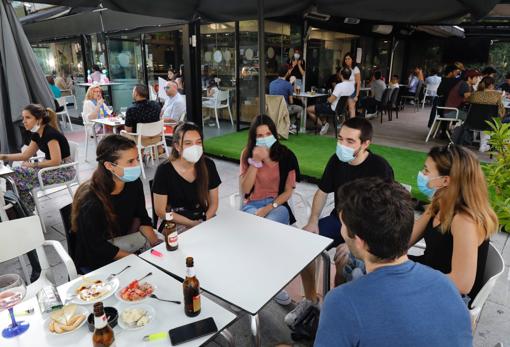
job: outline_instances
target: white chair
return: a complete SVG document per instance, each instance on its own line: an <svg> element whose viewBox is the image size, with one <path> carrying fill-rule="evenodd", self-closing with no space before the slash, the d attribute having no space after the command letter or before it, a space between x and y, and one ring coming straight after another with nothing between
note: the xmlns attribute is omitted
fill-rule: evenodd
<svg viewBox="0 0 510 347"><path fill-rule="evenodd" d="M505 263L499 251L490 243L489 246L485 268L483 278L483 286L473 300L469 311L472 323L473 331L476 329L477 322L480 314L486 301L493 289L498 278L502 275L505 270Z"/></svg>
<svg viewBox="0 0 510 347"><path fill-rule="evenodd" d="M427 143L432 133L434 133L432 138L435 138L440 128L440 123L442 122L457 123L461 122L461 119L459 119L459 109L451 107L447 107L437 106L436 108L436 112L434 120L427 135L426 140ZM446 117L442 116L439 114L439 110L447 111L451 111L455 112L455 117Z"/></svg>
<svg viewBox="0 0 510 347"><path fill-rule="evenodd" d="M436 97L437 95L437 91L439 84L436 84L432 85L426 85L425 92L424 90L424 95L422 101L422 109L424 109L424 107L426 100L427 97L432 98Z"/></svg>
<svg viewBox="0 0 510 347"><path fill-rule="evenodd" d="M65 127L68 121L69 125L69 126L71 130L73 130L71 121L67 106L67 98L68 97L64 96L57 99L58 104L64 108L64 110L56 113L58 117L59 116L62 116L62 120Z"/></svg>
<svg viewBox="0 0 510 347"><path fill-rule="evenodd" d="M70 280L77 278L77 273L75 265L61 243L55 240L45 240L41 227L41 222L38 216L31 216L23 218L0 223L0 263L21 256L34 249L36 249L41 267L41 275L35 282L27 286L27 294L25 300L34 297L39 290L47 286L57 284L51 282L47 276L51 269L43 246L52 246L60 258L63 262Z"/></svg>
<svg viewBox="0 0 510 347"><path fill-rule="evenodd" d="M216 123L219 130L220 126L218 116L218 110L227 108L228 110L232 126L234 126L232 112L231 114L230 101L229 92L227 89L226 91L218 90L213 98L209 99L202 103L203 108L213 109L215 114Z"/></svg>
<svg viewBox="0 0 510 347"><path fill-rule="evenodd" d="M86 116L85 117L83 113L81 113L81 115L83 122L85 137L86 146L85 155L85 162L89 161L88 160L88 156L89 138L93 136L94 142L95 143L97 143L97 139L96 137L97 135L93 128L96 124L94 122L90 122Z"/></svg>
<svg viewBox="0 0 510 347"><path fill-rule="evenodd" d="M67 99L68 97L73 98L73 106L76 111L78 109L76 97L74 93L73 88L69 89L62 89L61 92L64 93L68 93L70 94L65 96Z"/></svg>
<svg viewBox="0 0 510 347"><path fill-rule="evenodd" d="M168 158L169 154L165 139L164 126L164 120L160 120L152 123L137 123L137 133L130 133L123 130L121 132L122 135L128 135L136 137L136 140L139 160L141 165L142 173L144 180L146 177L143 162L143 150L148 149L149 148L153 166L154 164L154 157L153 150L157 150L158 146L162 145ZM160 135L160 140L156 143L144 146L142 141L144 137L154 137Z"/></svg>
<svg viewBox="0 0 510 347"><path fill-rule="evenodd" d="M79 185L79 174L78 151L78 143L71 141L67 141L69 142L71 162L52 167L42 168L38 173L39 186L32 189L32 194L35 204L37 213L41 218L42 227L44 232L47 232L42 218L40 202L39 199L61 190L61 188L67 188L72 200L73 196L73 192L70 186ZM48 172L62 169L71 168L71 167L75 169L75 173L74 177L67 181L54 184L44 184L43 175Z"/></svg>

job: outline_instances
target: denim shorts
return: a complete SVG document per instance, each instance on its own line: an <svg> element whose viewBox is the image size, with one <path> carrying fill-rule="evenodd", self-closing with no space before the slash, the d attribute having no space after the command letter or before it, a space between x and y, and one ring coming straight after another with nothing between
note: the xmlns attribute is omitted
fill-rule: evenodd
<svg viewBox="0 0 510 347"><path fill-rule="evenodd" d="M315 105L315 112L318 114L329 114L334 115L335 113L336 112L331 109L331 104L327 103L319 103Z"/></svg>

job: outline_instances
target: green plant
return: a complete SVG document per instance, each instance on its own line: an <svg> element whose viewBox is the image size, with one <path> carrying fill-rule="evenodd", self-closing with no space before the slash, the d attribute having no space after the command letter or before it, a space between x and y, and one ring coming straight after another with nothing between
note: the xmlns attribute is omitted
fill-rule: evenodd
<svg viewBox="0 0 510 347"><path fill-rule="evenodd" d="M493 130L484 132L491 136L489 142L493 149L492 154L495 160L488 165L486 173L489 186L495 191L492 197L492 204L499 219L500 226L510 233L510 123L503 124L500 119L496 119L488 123Z"/></svg>

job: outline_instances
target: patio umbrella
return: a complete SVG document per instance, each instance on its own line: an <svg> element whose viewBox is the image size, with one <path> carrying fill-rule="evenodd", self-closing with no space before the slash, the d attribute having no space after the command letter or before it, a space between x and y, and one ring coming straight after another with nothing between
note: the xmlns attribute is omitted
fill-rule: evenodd
<svg viewBox="0 0 510 347"><path fill-rule="evenodd" d="M52 95L47 82L30 45L10 3L6 0L1 0L0 5L0 152L15 152L21 143L21 135L17 129L21 119L21 112L24 106L30 103L39 103L47 107L54 107Z"/></svg>

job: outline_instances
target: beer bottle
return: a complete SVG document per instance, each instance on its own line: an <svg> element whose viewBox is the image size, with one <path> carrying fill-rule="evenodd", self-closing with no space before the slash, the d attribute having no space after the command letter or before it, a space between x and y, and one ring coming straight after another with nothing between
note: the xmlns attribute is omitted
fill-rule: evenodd
<svg viewBox="0 0 510 347"><path fill-rule="evenodd" d="M201 309L200 287L199 282L195 275L194 266L194 262L192 257L187 257L186 260L187 272L185 281L183 283L184 305L185 314L190 317L196 316L200 313Z"/></svg>
<svg viewBox="0 0 510 347"><path fill-rule="evenodd" d="M173 221L173 213L171 212L167 212L165 216L164 226L163 230L163 234L165 238L166 249L169 251L174 251L178 249L178 231L177 233L176 225Z"/></svg>
<svg viewBox="0 0 510 347"><path fill-rule="evenodd" d="M94 332L92 336L93 347L115 347L115 342L114 333L111 327L109 326L102 302L98 302L94 304L94 324L95 328Z"/></svg>

